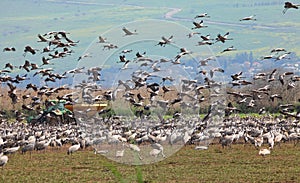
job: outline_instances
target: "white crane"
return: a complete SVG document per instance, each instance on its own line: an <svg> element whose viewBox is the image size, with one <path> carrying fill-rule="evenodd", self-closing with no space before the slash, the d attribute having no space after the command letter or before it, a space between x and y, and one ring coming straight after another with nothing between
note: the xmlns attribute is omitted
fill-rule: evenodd
<svg viewBox="0 0 300 183"><path fill-rule="evenodd" d="M6 154L12 154L16 152L20 149L20 146L15 146L17 147L13 147L4 149L3 153Z"/></svg>
<svg viewBox="0 0 300 183"><path fill-rule="evenodd" d="M95 147L94 150L94 154L101 154L101 155L109 153L108 152L108 150L97 150Z"/></svg>
<svg viewBox="0 0 300 183"><path fill-rule="evenodd" d="M157 149L152 149L149 153L150 156L154 156L156 159L158 156L161 152L161 150Z"/></svg>
<svg viewBox="0 0 300 183"><path fill-rule="evenodd" d="M258 154L262 156L265 156L270 154L272 152L268 149L264 148L265 149L260 149L259 153Z"/></svg>
<svg viewBox="0 0 300 183"><path fill-rule="evenodd" d="M276 61L285 59L289 59L291 58L287 57L290 53L291 55L291 52L286 52L288 53L285 53L276 57L275 60Z"/></svg>
<svg viewBox="0 0 300 183"><path fill-rule="evenodd" d="M240 21L247 21L251 20L256 21L255 15L250 15L252 16L243 17L245 18L240 19Z"/></svg>
<svg viewBox="0 0 300 183"><path fill-rule="evenodd" d="M79 142L78 144L77 144L70 146L67 152L68 156L69 155L79 150L80 146Z"/></svg>
<svg viewBox="0 0 300 183"><path fill-rule="evenodd" d="M164 159L166 157L164 153L164 149L162 145L158 143L153 143L155 144L151 144L151 145L153 149L149 152L150 156L154 156L156 159L160 153Z"/></svg>
<svg viewBox="0 0 300 183"><path fill-rule="evenodd" d="M124 155L124 153L125 149L117 151L116 152L116 157L119 158L123 157Z"/></svg>
<svg viewBox="0 0 300 183"><path fill-rule="evenodd" d="M273 149L274 145L274 139L275 137L272 131L268 131L270 132L264 134L263 137L266 138L269 145L269 148L272 149Z"/></svg>
<svg viewBox="0 0 300 183"><path fill-rule="evenodd" d="M201 145L197 146L196 145L195 150L207 150L208 148L208 146L204 146Z"/></svg>
<svg viewBox="0 0 300 183"><path fill-rule="evenodd" d="M224 135L220 138L220 142L223 148L226 146L231 147L231 145L233 142L235 138L235 135L233 134L231 135Z"/></svg>
<svg viewBox="0 0 300 183"><path fill-rule="evenodd" d="M263 136L261 135L255 138L254 139L254 144L256 148L261 147L261 146L263 143Z"/></svg>
<svg viewBox="0 0 300 183"><path fill-rule="evenodd" d="M46 140L40 141L35 144L35 148L37 151L42 150L46 150L46 149L49 145L52 140L52 139L47 140L49 141Z"/></svg>
<svg viewBox="0 0 300 183"><path fill-rule="evenodd" d="M6 165L8 161L8 157L4 155L3 154L2 152L0 155L0 165L2 168L3 169L5 165Z"/></svg>
<svg viewBox="0 0 300 183"><path fill-rule="evenodd" d="M30 153L30 159L31 157L31 152L34 150L36 141L36 137L35 136L32 136L28 137L28 139L26 143L27 144L23 146L21 150L22 154L25 154L28 150Z"/></svg>

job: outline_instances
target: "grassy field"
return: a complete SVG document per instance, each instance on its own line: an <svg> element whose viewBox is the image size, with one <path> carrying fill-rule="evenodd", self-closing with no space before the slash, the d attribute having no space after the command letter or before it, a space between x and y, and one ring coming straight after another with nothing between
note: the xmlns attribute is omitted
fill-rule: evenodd
<svg viewBox="0 0 300 183"><path fill-rule="evenodd" d="M9 162L5 168L1 170L0 182L300 182L300 169L299 164L300 146L295 146L291 143L286 143L272 151L270 156L262 157L258 155L258 151L253 146L247 145L235 144L230 148L222 149L220 145L211 145L207 151L198 151L194 150L194 146L186 146L172 156L163 161L154 164L138 166L133 166L121 164L111 161L100 155L96 155L90 150L82 150L70 156L66 154L67 147L63 148L59 150L49 149L45 152L33 152L31 159L29 154L15 154L9 156Z"/></svg>

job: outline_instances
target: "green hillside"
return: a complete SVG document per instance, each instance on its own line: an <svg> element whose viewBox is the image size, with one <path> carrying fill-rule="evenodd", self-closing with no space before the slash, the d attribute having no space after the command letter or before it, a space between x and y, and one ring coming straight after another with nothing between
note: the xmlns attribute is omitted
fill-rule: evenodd
<svg viewBox="0 0 300 183"><path fill-rule="evenodd" d="M74 49L75 53L63 61L55 64L54 68L63 68L66 70L76 67L77 64L76 59L85 52L89 46L96 42L98 35L104 35L114 29L119 29L125 24L135 21L149 20L149 19L170 21L186 27L187 31L193 27L192 21L200 21L201 19L192 19L198 14L206 12L210 15L210 18L202 18L208 27L200 30L201 35L205 35L210 34L213 39L218 34L224 34L230 31L230 36L234 39L224 44L216 44L209 47L216 55L225 48L233 45L237 48L236 52L224 54L224 57L229 56L235 56L236 53L252 52L257 60L261 56L267 55L272 48L277 47L283 47L299 56L300 52L299 46L300 38L297 34L300 30L300 26L299 17L300 11L296 10L288 10L286 14L282 13L284 1L269 1L271 0L258 1L234 0L229 2L216 0L208 1L153 1L141 2L136 0L132 1L98 1L94 0L84 1L76 0L72 1L54 0L35 1L31 0L27 1L23 0L17 1L4 0L0 2L1 16L0 25L0 48L12 46L16 47L17 52L13 54L9 53L0 53L0 64L3 65L9 61L18 65L24 63L24 58L21 56L25 45L30 45L34 47L40 48L41 44L37 42L37 34L42 34L52 31L65 30L71 33L72 40L80 40L80 43ZM154 35L162 35L162 30L146 25L141 26L152 31ZM249 15L256 15L257 21L248 21L242 22L238 20ZM28 58L32 62L40 63L41 56L37 56ZM182 47L188 47L197 43L195 40L194 42L184 42ZM174 13L168 14L175 9L179 10ZM167 30L172 34L175 30ZM142 35L138 39L144 39Z"/></svg>

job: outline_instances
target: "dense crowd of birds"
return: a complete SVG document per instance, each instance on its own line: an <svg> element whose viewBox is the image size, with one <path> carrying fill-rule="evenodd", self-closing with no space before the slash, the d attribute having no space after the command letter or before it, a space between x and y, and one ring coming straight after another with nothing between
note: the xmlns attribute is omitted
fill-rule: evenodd
<svg viewBox="0 0 300 183"><path fill-rule="evenodd" d="M93 146L95 154L106 154L118 158L124 157L128 149L132 152L142 161L146 156L163 158L169 155L166 151L167 148L188 143L196 145L195 149L207 149L208 144L216 138L223 147L239 142L252 143L258 150L265 143L269 145L269 149L260 149L259 154L265 156L278 144L285 141L293 141L297 143L300 138L300 128L299 124L300 112L295 105L300 100L287 103L279 93L272 93L272 83L279 83L290 92L299 89L300 76L291 71L282 71L275 68L270 72L256 74L253 78L246 80L242 72L231 74L230 90L224 87L225 83L216 81L219 74L225 73L224 68L211 66L211 61L216 60L218 56L214 56L199 60L198 74L204 80L194 79L180 79L180 92L170 85L178 78L167 75L162 75L162 68L170 68L174 65L182 65L184 57L194 52L181 47L172 59L155 59L147 56L146 52L136 52L134 59L128 59L128 55L132 53L132 49L122 50L116 63L120 68L120 72L125 72L133 69L130 79L119 80L116 88L105 89L98 85L102 80L101 67L81 67L60 73L56 73L50 66L55 64L54 60L61 59L74 54L73 48L80 42L69 39L70 32L62 31L52 31L45 34L38 34L38 42L47 44L42 50L26 45L22 56L42 54L41 64L34 63L26 59L22 65L16 65L7 62L0 72L1 85L8 85L7 95L11 101L16 122L8 121L6 111L1 110L0 137L0 166L4 167L8 161L7 155L15 153L19 151L23 153L44 150L51 146L57 148L69 143L67 154L72 154L82 148ZM59 124L51 125L43 123L32 125L28 123L23 123L29 113L36 112L39 116L44 115L43 110L50 98L62 99L71 104L107 102L109 107L97 112L94 116L87 115L89 110L75 110L72 118L76 117L77 124ZM253 108L259 100L267 97L272 101L279 100L286 102L277 107L282 116L276 117L266 116L259 118L248 117L240 118L231 115L241 110L235 104L245 103L248 108ZM230 35L230 31L223 34L218 34L214 39L207 35L201 35L197 46L219 44L234 40ZM290 52L283 48L275 48L269 51L271 55L262 56L260 60L272 59L276 61L289 59ZM84 78L72 88L67 85L50 88L47 84L78 75ZM128 117L114 114L113 103L123 100L135 115ZM207 28L203 20L196 22L200 18L211 18L206 12L194 17L192 31ZM100 36L97 44L102 45L102 51L108 51L119 48L117 44L110 43L107 38ZM266 84L255 89L255 85L248 93L235 90L236 86L240 87L251 85L258 80ZM175 37L170 35L162 37L155 46L166 47L174 42ZM198 114L198 110L204 102L209 103L208 111L202 120ZM123 26L124 38L139 35L137 30L132 31ZM45 83L43 87L30 82L31 77L41 77ZM286 1L283 13L292 8L296 9L300 6ZM240 21L257 21L256 15L240 18ZM89 52L78 57L77 61L83 61L89 57L94 57ZM237 50L233 45L222 50L220 54ZM2 52L17 52L15 47L5 47ZM21 83L28 83L23 91L16 86ZM234 100L227 102L223 95L233 96ZM264 107L255 112L261 114L268 113ZM187 35L188 39L201 32L192 32ZM146 154L141 146L150 144ZM13 71L17 73L26 72L25 74L9 75ZM16 109L17 103L21 103L21 109ZM163 115L168 114L172 116L168 119ZM111 152L112 146L116 148Z"/></svg>

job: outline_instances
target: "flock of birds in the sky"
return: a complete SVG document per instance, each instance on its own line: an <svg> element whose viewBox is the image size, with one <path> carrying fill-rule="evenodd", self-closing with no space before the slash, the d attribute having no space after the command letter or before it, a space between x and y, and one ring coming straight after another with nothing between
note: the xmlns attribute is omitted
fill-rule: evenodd
<svg viewBox="0 0 300 183"><path fill-rule="evenodd" d="M253 144L257 148L261 148L264 142L269 145L269 149L260 149L259 155L268 155L275 145L283 141L293 140L297 142L300 138L300 129L299 125L300 111L295 112L295 104L299 101L287 101L279 93L273 93L272 83L280 83L287 91L294 92L299 89L300 76L292 71L284 71L274 68L271 72L258 73L250 80L245 79L242 72L231 74L230 90L223 92L225 83L214 80L225 71L220 67L210 67L212 62L217 56L210 57L200 60L197 71L203 80L193 79L180 79L180 91L171 85L178 77L163 75L162 68L171 68L175 65L181 66L185 56L194 52L181 47L172 59L155 59L147 56L146 52L137 52L132 60L126 57L134 51L130 49L121 50L117 63L120 67L120 72L132 71L130 79L118 80L117 88L107 89L101 88L102 75L103 67L80 67L57 74L50 66L55 65L55 60L62 59L74 54L73 48L80 42L70 39L70 33L63 31L52 31L45 34L38 34L38 42L46 44L43 49L34 48L28 45L24 47L23 56L42 54L41 64L34 63L26 59L23 64L6 63L0 74L1 87L4 83L8 86L7 93L1 93L1 98L9 97L11 102L16 121L12 123L7 118L8 112L2 107L0 127L0 166L4 167L8 161L7 154L13 154L20 150L23 153L46 149L50 146L60 147L66 144L72 144L66 154L71 154L86 146L94 146L94 153L102 154L119 159L126 156L126 148L133 152L133 159L137 156L142 163L146 157L165 158L170 152L166 153L166 148L171 148L177 144L183 145L187 143L198 144L194 149L206 149L212 138L219 138L222 147L228 146L242 139ZM50 125L43 122L32 125L23 122L30 113L36 112L38 117L46 117L56 120L51 112L43 111L46 101L53 99L65 100L71 104L108 102L110 107L102 110L92 117L86 114L92 109L74 111L77 124L60 124ZM283 101L278 110L283 116L274 118L269 116L259 119L250 117L243 119L228 116L241 110L235 104L245 104L249 108L255 107L258 101L269 97L271 102ZM201 35L197 46L234 41L229 32L223 34L218 34L216 38ZM130 119L113 114L113 102L124 100L134 114ZM291 53L284 48L275 48L269 51L271 55L262 56L260 60L271 59L275 61L288 60ZM87 76L72 88L68 85L49 87L49 82L53 83L69 77L76 77L77 74ZM198 18L211 18L206 12L195 16L191 31L207 28L203 20L196 22ZM107 38L100 36L97 44L102 45L102 51L109 51L113 49L118 49L118 45L109 42ZM172 36L162 36L155 46L168 47L176 37ZM205 102L210 104L207 114L201 120L197 112ZM133 36L140 34L137 30L131 31L123 26L124 37ZM38 76L42 78L46 85L38 86L29 80ZM285 2L283 14L289 9L298 9L299 5ZM242 18L239 21L256 21L256 15ZM87 53L78 57L77 61L84 61L88 56L92 58L92 54ZM246 94L238 89L249 85L254 86ZM2 52L17 52L15 47L5 47ZM225 104L224 94L232 95L234 99ZM262 81L265 85L258 88L252 83L257 80ZM237 50L233 45L224 49L221 53ZM268 111L264 107L255 112L263 115ZM28 82L25 89L17 88L18 84ZM189 38L202 33L198 32L192 32L186 35ZM146 154L142 144L150 144ZM164 117L167 113L172 115L170 119ZM21 109L16 107L21 102ZM112 147L107 148L106 143ZM24 72L25 74L15 74Z"/></svg>

